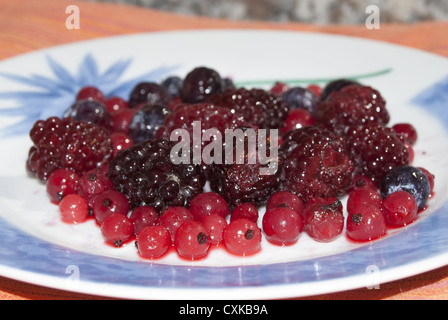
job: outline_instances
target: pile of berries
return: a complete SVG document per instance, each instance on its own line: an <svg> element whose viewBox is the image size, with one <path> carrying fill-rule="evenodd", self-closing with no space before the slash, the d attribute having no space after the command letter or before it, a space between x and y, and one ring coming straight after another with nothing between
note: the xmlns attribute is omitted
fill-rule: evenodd
<svg viewBox="0 0 448 320"><path fill-rule="evenodd" d="M37 121L30 132L32 143L26 165L29 173L45 183L50 200L59 206L61 218L64 222L77 224L94 218L106 242L118 248L133 241L141 257L151 259L162 258L173 246L180 257L193 260L204 258L213 247L224 247L232 254L246 256L260 252L262 237L274 245L286 246L296 243L303 232L318 242L332 242L345 231L347 237L356 241L370 241L386 235L387 229L410 225L426 206L434 187L434 176L426 169L412 166L413 146L417 140L417 131L410 123L401 123L390 126L386 101L376 89L348 79L335 80L322 87L314 84L306 87L293 87L277 81L270 90L236 88L231 79L223 78L216 70L206 67L192 69L183 79L174 75L159 82L143 82L136 85L127 100L120 97L105 97L99 89L91 86L82 88L73 103L62 116ZM223 164L188 161L176 165L173 160L175 141L170 140L173 130L180 129L192 134L194 122L200 122L202 133L211 128L223 135L229 129L279 130L280 139L278 144L277 171L270 175L260 175L260 162L228 163ZM199 141L204 148L214 142L216 137ZM346 216L341 200L347 197ZM187 152L185 160L191 160L192 155ZM211 190L204 189L208 179Z"/></svg>

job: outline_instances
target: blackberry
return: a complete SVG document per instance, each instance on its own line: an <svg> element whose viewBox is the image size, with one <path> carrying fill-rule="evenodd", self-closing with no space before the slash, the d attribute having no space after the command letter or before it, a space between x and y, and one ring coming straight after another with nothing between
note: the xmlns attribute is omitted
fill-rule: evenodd
<svg viewBox="0 0 448 320"><path fill-rule="evenodd" d="M243 115L245 121L254 125L259 128L266 128L277 129L281 128L288 114L288 109L283 102L282 98L275 94L261 89L253 89L239 88L237 89L229 89L220 94L215 94L210 101L210 102L218 106L225 107L235 112Z"/></svg>
<svg viewBox="0 0 448 320"><path fill-rule="evenodd" d="M278 178L280 170L271 169L269 174L261 174L261 169L268 169L268 164L260 162L259 156L254 155L255 161L249 161L250 153L251 149L249 147L246 138L244 149L244 163L239 163L236 161L237 157L237 142L233 146L233 159L232 163L212 163L210 167L209 177L211 189L222 196L232 209L243 203L249 203L257 207L264 205L267 201L278 189L279 182ZM240 127L243 131L249 127ZM226 151L224 145L223 150L224 155ZM271 161L278 161L278 159L271 159ZM258 147L262 141L258 141Z"/></svg>
<svg viewBox="0 0 448 320"><path fill-rule="evenodd" d="M30 137L34 145L30 149L26 165L28 172L42 181L46 181L51 173L58 169L64 168L72 170L81 176L86 172L100 165L108 162L113 153L113 146L109 131L103 127L83 121L77 121L70 117L61 119L57 117L51 117L46 120L40 120L36 122L30 132Z"/></svg>
<svg viewBox="0 0 448 320"><path fill-rule="evenodd" d="M149 206L153 207L160 213L164 208L169 207L183 206L188 207L191 199L202 191L206 181L206 177L199 165L189 164L173 164L170 158L171 148L177 143L165 139L157 138L144 141L120 152L111 162L108 175L112 182L114 189L123 193L128 199L130 203L131 209L140 206Z"/></svg>
<svg viewBox="0 0 448 320"><path fill-rule="evenodd" d="M389 114L386 108L386 102L378 91L371 87L358 85L355 84L346 86L330 95L326 100L320 103L315 116L316 125L320 127L325 128L339 135L344 135L349 127L355 125L362 125L372 123L384 126L389 122L390 118Z"/></svg>
<svg viewBox="0 0 448 320"><path fill-rule="evenodd" d="M311 198L319 197L323 198L338 197L344 195L352 184L354 170L354 166L347 153L345 144L343 138L327 130L312 126L309 126L290 131L283 136L283 142L280 148L279 155L282 162L280 178L280 190L287 191L294 193L301 197L305 202Z"/></svg>
<svg viewBox="0 0 448 320"><path fill-rule="evenodd" d="M405 143L404 137L395 133L394 129L379 125L371 124L369 125L352 127L347 132L346 140L348 153L356 168L356 173L369 177L378 187L384 177L392 168L409 164L409 153Z"/></svg>

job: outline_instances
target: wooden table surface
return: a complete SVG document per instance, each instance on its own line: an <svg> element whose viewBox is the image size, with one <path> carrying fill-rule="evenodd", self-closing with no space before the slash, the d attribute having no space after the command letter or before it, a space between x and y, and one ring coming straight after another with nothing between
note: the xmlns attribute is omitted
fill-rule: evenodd
<svg viewBox="0 0 448 320"><path fill-rule="evenodd" d="M32 51L66 43L117 35L170 30L219 29L261 29L292 30L353 36L379 40L423 50L448 57L448 22L426 22L407 25L397 24L381 24L379 30L369 30L364 25L358 26L324 25L320 26L308 24L229 21L224 20L177 15L153 10L124 5L77 1L73 2L61 0L1 0L0 5L0 60ZM300 299L448 299L448 266L429 272L386 284L381 284L379 289L370 289L365 288L305 298ZM103 299L98 297L47 288L0 277L0 299L7 300L80 299ZM75 3L80 11L80 29L67 29L66 24L67 16L66 7Z"/></svg>

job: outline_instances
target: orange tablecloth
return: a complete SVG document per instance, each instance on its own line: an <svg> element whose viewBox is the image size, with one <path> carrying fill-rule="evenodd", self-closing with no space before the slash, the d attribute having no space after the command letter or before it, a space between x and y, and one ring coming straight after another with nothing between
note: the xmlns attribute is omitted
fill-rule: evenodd
<svg viewBox="0 0 448 320"><path fill-rule="evenodd" d="M53 0L1 0L0 5L0 59L4 59L35 50L66 43L115 35L154 31L204 29L239 28L293 30L339 34L375 39L421 49L448 57L448 22L427 22L408 25L394 24L381 24L380 30L369 30L364 26L340 26L333 25L321 26L293 23L242 22L184 16L123 5L75 1ZM448 299L448 266L436 270L402 280L380 285L380 289L362 289L311 297L313 299ZM0 277L0 299L93 299L102 297L97 297L46 288ZM80 29L66 29L67 16L66 7L72 4L78 5L80 12Z"/></svg>

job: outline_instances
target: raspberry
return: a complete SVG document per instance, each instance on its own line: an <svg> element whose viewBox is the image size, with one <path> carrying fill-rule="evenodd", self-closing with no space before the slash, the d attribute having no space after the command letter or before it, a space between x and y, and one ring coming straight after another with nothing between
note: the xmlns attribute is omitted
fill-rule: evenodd
<svg viewBox="0 0 448 320"><path fill-rule="evenodd" d="M56 170L62 168L70 169L80 175L108 161L113 152L113 147L109 132L106 129L93 124L82 121L76 121L72 118L66 118L62 119L55 117L51 117L46 120L40 120L36 122L30 132L30 137L34 144L30 149L27 162L27 170L33 175L42 181L46 181L51 173Z"/></svg>
<svg viewBox="0 0 448 320"><path fill-rule="evenodd" d="M234 113L239 113L243 115L245 121L259 128L263 128L280 129L288 114L288 110L280 96L273 93L260 89L253 89L240 88L236 89L230 89L220 94L213 95L215 96L209 101L220 107L225 107L229 109Z"/></svg>
<svg viewBox="0 0 448 320"><path fill-rule="evenodd" d="M329 198L330 197L338 197L344 195L352 184L354 170L354 166L347 153L345 144L342 138L327 130L312 126L306 127L290 131L284 136L284 140L280 148L279 156L282 162L280 178L280 190L287 191L294 193L301 197L305 202L309 199L315 197Z"/></svg>
<svg viewBox="0 0 448 320"><path fill-rule="evenodd" d="M172 147L176 143L163 139L153 139L142 142L122 151L112 160L108 174L113 184L114 189L124 194L129 200L131 209L140 206L152 206L160 213L161 210L169 206L182 206L189 207L190 201L193 197L202 192L206 179L202 169L199 165L181 163L177 165L173 164L170 159L170 152Z"/></svg>
<svg viewBox="0 0 448 320"><path fill-rule="evenodd" d="M376 124L384 126L389 122L390 117L386 107L386 102L378 91L368 86L350 85L343 88L338 92L334 92L324 101L320 104L315 116L316 125L320 127L325 128L339 135L344 135L349 127L355 125L362 125L370 123Z"/></svg>
<svg viewBox="0 0 448 320"><path fill-rule="evenodd" d="M390 128L386 128L379 125L370 124L360 127L354 127L349 129L346 136L347 148L349 154L356 167L356 172L370 178L375 184L379 185L384 177L392 168L409 164L409 153L401 136L397 136L394 130Z"/></svg>

